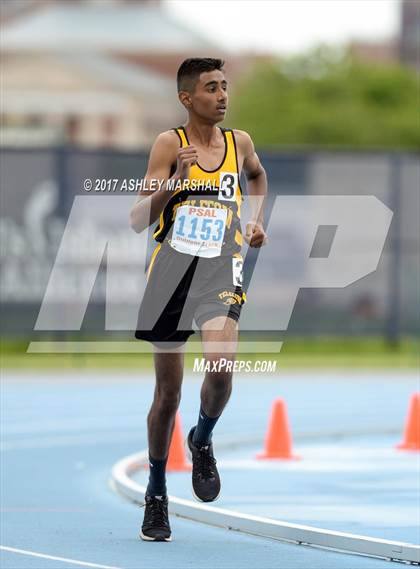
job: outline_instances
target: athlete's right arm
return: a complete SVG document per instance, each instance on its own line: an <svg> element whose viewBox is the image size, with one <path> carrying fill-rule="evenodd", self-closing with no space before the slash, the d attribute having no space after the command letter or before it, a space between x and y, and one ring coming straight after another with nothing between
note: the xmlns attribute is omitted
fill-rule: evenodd
<svg viewBox="0 0 420 569"><path fill-rule="evenodd" d="M175 182L188 178L190 168L197 160L197 150L191 145L185 148L179 148L179 139L175 131L167 131L159 135L153 145L150 153L147 171L144 180L144 186L130 212L130 225L133 230L139 233L155 222L171 197L172 193L167 187L168 180ZM171 168L176 162L176 172L169 178Z"/></svg>

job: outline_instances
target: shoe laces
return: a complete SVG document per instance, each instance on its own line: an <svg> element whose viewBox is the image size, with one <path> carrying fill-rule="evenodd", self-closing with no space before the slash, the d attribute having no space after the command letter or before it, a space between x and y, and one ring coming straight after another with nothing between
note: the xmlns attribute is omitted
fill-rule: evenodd
<svg viewBox="0 0 420 569"><path fill-rule="evenodd" d="M145 502L142 506L147 508L148 518L150 515L149 521L155 526L166 526L167 524L166 506L165 501L152 496L149 500Z"/></svg>
<svg viewBox="0 0 420 569"><path fill-rule="evenodd" d="M205 479L209 479L215 476L214 468L213 468L216 464L216 459L210 454L208 445L198 449L199 469L199 475Z"/></svg>

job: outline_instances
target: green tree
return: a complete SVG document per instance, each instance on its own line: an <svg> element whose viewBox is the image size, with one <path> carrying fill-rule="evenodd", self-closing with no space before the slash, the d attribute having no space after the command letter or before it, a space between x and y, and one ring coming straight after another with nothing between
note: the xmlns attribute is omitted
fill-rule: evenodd
<svg viewBox="0 0 420 569"><path fill-rule="evenodd" d="M420 127L419 112L420 92L419 79L414 71L398 64L378 64L359 60L345 51L333 48L320 47L307 54L261 64L249 71L235 87L231 118L231 123L237 127L251 132L256 143L260 146L295 146L308 145L314 147L383 148L420 149Z"/></svg>

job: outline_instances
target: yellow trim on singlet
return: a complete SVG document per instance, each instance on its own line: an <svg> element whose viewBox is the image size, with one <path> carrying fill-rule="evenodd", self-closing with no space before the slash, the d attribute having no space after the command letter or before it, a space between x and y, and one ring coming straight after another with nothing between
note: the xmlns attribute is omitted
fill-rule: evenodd
<svg viewBox="0 0 420 569"><path fill-rule="evenodd" d="M192 165L190 169L189 179L196 179L207 182L212 182L212 185L218 186L220 177L220 172L234 172L238 173L238 184L236 190L236 202L239 203L239 198L242 198L239 186L239 174L237 166L235 147L233 132L229 130L224 131L225 146L226 152L223 161L215 171L208 171L203 169L197 164ZM176 129L181 141L181 148L184 148L188 146L188 142L184 128L178 128Z"/></svg>
<svg viewBox="0 0 420 569"><path fill-rule="evenodd" d="M163 210L160 214L159 221L159 225L158 229L154 232L153 236L154 238L158 236L163 229L164 227Z"/></svg>
<svg viewBox="0 0 420 569"><path fill-rule="evenodd" d="M158 243L152 254L149 266L147 273L147 281L149 277L156 257L162 245L161 243Z"/></svg>
<svg viewBox="0 0 420 569"><path fill-rule="evenodd" d="M232 130L223 130L223 134L225 142L225 154L222 162L218 168L213 171L206 171L197 164L192 165L190 169L189 180L196 179L205 183L209 183L213 186L219 186L220 176L220 172L235 172L238 176L238 182L235 189L235 201L237 205L236 214L239 220L241 213L241 204L243 199L240 187L238 165L234 135ZM189 144L186 133L183 127L175 128L180 140L180 147L184 148L189 146ZM154 239L159 236L165 227L164 211L162 211L159 218L159 225L153 235ZM236 230L234 238L237 245L242 246L243 240L240 232ZM172 197L183 190L181 188L173 193ZM233 210L229 209L231 215ZM228 202L225 203L228 207Z"/></svg>
<svg viewBox="0 0 420 569"><path fill-rule="evenodd" d="M236 229L234 238L236 243L240 246L242 246L243 242L243 237L240 231Z"/></svg>
<svg viewBox="0 0 420 569"><path fill-rule="evenodd" d="M176 130L181 139L181 148L185 148L185 147L189 146L188 143L184 130L181 128L177 128Z"/></svg>

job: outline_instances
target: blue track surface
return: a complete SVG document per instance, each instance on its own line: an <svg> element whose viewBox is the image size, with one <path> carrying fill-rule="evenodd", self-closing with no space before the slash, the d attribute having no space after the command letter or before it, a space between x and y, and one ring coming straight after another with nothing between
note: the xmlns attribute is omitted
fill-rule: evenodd
<svg viewBox="0 0 420 569"><path fill-rule="evenodd" d="M133 376L89 375L56 373L39 376L15 376L3 374L2 397L2 545L39 553L92 563L128 568L159 568L198 567L204 568L280 567L287 569L312 567L349 569L385 567L385 561L277 542L230 532L175 518L171 520L174 540L171 544L148 544L136 539L143 511L124 501L109 490L107 483L112 465L121 457L146 447L145 422L153 391L153 381ZM279 396L286 400L297 452L303 455L302 462L270 468L255 469L252 458L258 448L247 447L219 457L223 476L224 494L218 505L266 516L374 536L416 542L420 492L416 475L420 455L394 452L393 445L400 440L410 394L419 388L417 376L396 374L320 374L310 377L306 374L279 374L269 377L237 377L231 402L215 432L216 445L218 435L264 436L272 399ZM2 569L71 567L69 562L35 558L17 553L1 552ZM200 379L196 376L185 380L181 410L185 429L196 420ZM176 473L169 478L169 492L189 497L189 476Z"/></svg>

